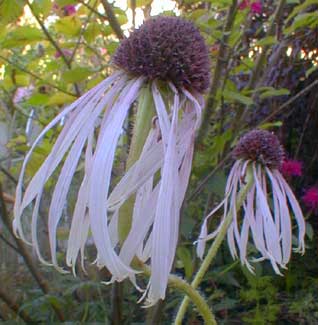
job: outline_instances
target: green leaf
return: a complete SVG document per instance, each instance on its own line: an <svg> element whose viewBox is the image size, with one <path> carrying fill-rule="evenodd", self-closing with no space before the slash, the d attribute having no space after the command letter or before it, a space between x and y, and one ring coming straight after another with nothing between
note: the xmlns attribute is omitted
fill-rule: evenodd
<svg viewBox="0 0 318 325"><path fill-rule="evenodd" d="M306 1L295 7L294 8L290 15L288 17L286 21L286 23L287 25L289 21L299 13L302 12L309 6L317 4L317 0L306 0ZM299 4L299 1L298 2Z"/></svg>
<svg viewBox="0 0 318 325"><path fill-rule="evenodd" d="M314 235L314 231L312 225L308 222L306 222L306 234L310 240L313 240Z"/></svg>
<svg viewBox="0 0 318 325"><path fill-rule="evenodd" d="M79 35L81 28L81 20L76 16L66 16L68 17L59 18L61 19L57 20L54 26L56 31L66 36L75 36Z"/></svg>
<svg viewBox="0 0 318 325"><path fill-rule="evenodd" d="M291 92L287 89L286 88L276 89L273 88L272 90L267 90L260 94L260 99L265 99L265 98L278 96L289 95L290 93Z"/></svg>
<svg viewBox="0 0 318 325"><path fill-rule="evenodd" d="M300 15L296 17L292 25L284 30L285 34L289 34L300 28L305 27L307 27L314 28L318 26L318 12L312 12L310 13L305 13Z"/></svg>
<svg viewBox="0 0 318 325"><path fill-rule="evenodd" d="M311 73L312 73L318 69L318 66L316 65L313 66L309 69L306 71L306 77L308 78Z"/></svg>
<svg viewBox="0 0 318 325"><path fill-rule="evenodd" d="M2 24L7 24L13 22L15 22L23 13L24 1L22 0L4 0L0 1L0 19Z"/></svg>
<svg viewBox="0 0 318 325"><path fill-rule="evenodd" d="M88 68L82 67L77 67L75 68L70 70L63 73L62 77L64 81L68 83L72 83L81 81L85 80L90 74L95 73Z"/></svg>
<svg viewBox="0 0 318 325"><path fill-rule="evenodd" d="M258 46L267 46L271 45L276 44L277 40L276 37L272 36L267 36L269 37L266 37L258 41L257 41L255 45Z"/></svg>
<svg viewBox="0 0 318 325"><path fill-rule="evenodd" d="M67 104L73 102L76 98L72 96L61 92L58 92L51 96L47 103L47 105L52 105L50 106L59 105Z"/></svg>
<svg viewBox="0 0 318 325"><path fill-rule="evenodd" d="M189 279L190 279L193 273L193 264L191 255L190 250L184 247L179 247L177 250L177 256L180 260L185 271L186 278Z"/></svg>
<svg viewBox="0 0 318 325"><path fill-rule="evenodd" d="M274 127L280 127L282 126L282 122L280 121L274 121L276 122L271 122L262 124L258 127L261 129L270 129Z"/></svg>
<svg viewBox="0 0 318 325"><path fill-rule="evenodd" d="M46 105L48 102L51 96L45 94L37 93L35 94L33 94L26 102L27 104L37 106L42 105Z"/></svg>
<svg viewBox="0 0 318 325"><path fill-rule="evenodd" d="M34 0L32 4L32 7L35 14L43 18L46 18L50 13L52 6L52 4L51 0Z"/></svg>
<svg viewBox="0 0 318 325"><path fill-rule="evenodd" d="M42 31L37 28L28 26L21 26L23 27L18 27L14 30L12 32L8 33L5 39L3 40L2 45L3 47L8 48L27 45L28 44L35 41L39 41L43 39L43 35Z"/></svg>
<svg viewBox="0 0 318 325"><path fill-rule="evenodd" d="M63 7L67 5L73 5L74 3L74 5L78 2L74 0L56 0L55 2L61 7Z"/></svg>
<svg viewBox="0 0 318 325"><path fill-rule="evenodd" d="M248 106L253 104L253 102L252 98L249 97L242 94L238 92L228 90L224 90L223 93L224 98L229 102L239 102L243 104Z"/></svg>
<svg viewBox="0 0 318 325"><path fill-rule="evenodd" d="M136 0L136 7L145 7L151 4L153 0ZM131 1L129 1L129 4L131 4Z"/></svg>
<svg viewBox="0 0 318 325"><path fill-rule="evenodd" d="M101 32L101 26L97 23L90 23L84 33L84 37L87 42L89 43L93 42L96 38Z"/></svg>

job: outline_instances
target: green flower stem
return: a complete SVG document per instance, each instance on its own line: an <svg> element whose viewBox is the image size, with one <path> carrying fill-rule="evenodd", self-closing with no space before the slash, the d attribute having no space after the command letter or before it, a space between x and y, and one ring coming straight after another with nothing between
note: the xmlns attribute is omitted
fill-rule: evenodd
<svg viewBox="0 0 318 325"><path fill-rule="evenodd" d="M191 284L192 288L195 289L199 286L202 280L213 260L216 255L221 244L226 235L228 228L232 221L233 216L232 211L229 211L218 234L215 239L202 263ZM246 183L241 189L238 195L236 206L237 211L240 209L247 194L252 185L253 181L252 171L248 168L246 178ZM179 308L177 315L175 319L175 324L177 325L181 324L189 304L189 298L185 296Z"/></svg>
<svg viewBox="0 0 318 325"><path fill-rule="evenodd" d="M170 275L168 281L169 287L178 289L186 294L189 300L191 300L196 306L199 312L204 320L205 324L213 325L217 324L214 316L212 312L204 298L200 295L198 291L194 289L191 285L179 277L174 275ZM149 267L142 264L139 265L142 267L144 273L149 277L151 273ZM181 324L180 322L176 324Z"/></svg>
<svg viewBox="0 0 318 325"><path fill-rule="evenodd" d="M152 120L155 114L155 110L151 90L149 84L142 89L138 98L138 104L136 117L132 137L129 153L126 164L126 170L128 170L139 158L143 148L145 142L150 130L152 126ZM135 199L135 195L132 195L123 205L120 210L119 219L119 236L121 244L124 241L128 234L131 227L131 221L133 208Z"/></svg>

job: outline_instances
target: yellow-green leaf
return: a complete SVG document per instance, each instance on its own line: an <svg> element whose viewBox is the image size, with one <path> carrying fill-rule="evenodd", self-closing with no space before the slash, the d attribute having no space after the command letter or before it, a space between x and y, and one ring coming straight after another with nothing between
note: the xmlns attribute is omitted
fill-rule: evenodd
<svg viewBox="0 0 318 325"><path fill-rule="evenodd" d="M76 36L80 33L81 27L81 22L79 18L75 16L66 16L68 17L59 18L61 19L57 20L54 26L56 31L67 36Z"/></svg>
<svg viewBox="0 0 318 325"><path fill-rule="evenodd" d="M48 105L50 106L67 104L73 102L76 98L72 96L61 92L56 92L58 93L53 94L48 101L47 104Z"/></svg>
<svg viewBox="0 0 318 325"><path fill-rule="evenodd" d="M86 78L94 72L89 69L90 68L81 67L77 67L73 69L65 72L64 72L62 76L63 80L68 83L72 83L82 81L86 79Z"/></svg>

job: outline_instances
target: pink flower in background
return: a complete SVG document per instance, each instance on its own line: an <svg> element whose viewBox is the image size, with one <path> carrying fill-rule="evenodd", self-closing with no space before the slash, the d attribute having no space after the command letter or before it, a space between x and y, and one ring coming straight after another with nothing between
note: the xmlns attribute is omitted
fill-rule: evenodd
<svg viewBox="0 0 318 325"><path fill-rule="evenodd" d="M311 210L317 212L318 210L318 187L314 186L306 190L305 194L303 195L302 200L305 206Z"/></svg>
<svg viewBox="0 0 318 325"><path fill-rule="evenodd" d="M75 14L76 13L76 9L75 5L67 5L63 7L64 13L66 16L70 16Z"/></svg>
<svg viewBox="0 0 318 325"><path fill-rule="evenodd" d="M286 159L283 163L281 169L282 174L286 177L295 176L302 176L302 162L297 160Z"/></svg>
<svg viewBox="0 0 318 325"><path fill-rule="evenodd" d="M247 8L248 6L249 8L249 0L243 0L239 5L239 10L243 10Z"/></svg>
<svg viewBox="0 0 318 325"><path fill-rule="evenodd" d="M251 7L251 11L252 13L261 14L262 12L262 3L260 1L256 1L252 3L250 7Z"/></svg>
<svg viewBox="0 0 318 325"><path fill-rule="evenodd" d="M248 0L243 0L239 5L239 10L243 10L247 8L250 8L251 13L260 14L262 13L262 3L259 1L252 2L252 3Z"/></svg>
<svg viewBox="0 0 318 325"><path fill-rule="evenodd" d="M72 55L72 51L68 49L62 49L62 53L63 51L64 56L69 57L73 56ZM56 53L55 51L54 57L56 58L60 58L62 55L63 54L59 51L57 51Z"/></svg>

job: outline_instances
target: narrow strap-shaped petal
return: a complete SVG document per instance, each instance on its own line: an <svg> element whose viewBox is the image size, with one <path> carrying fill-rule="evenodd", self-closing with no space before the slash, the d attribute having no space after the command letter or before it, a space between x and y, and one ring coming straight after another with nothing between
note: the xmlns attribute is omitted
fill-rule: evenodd
<svg viewBox="0 0 318 325"><path fill-rule="evenodd" d="M96 149L94 153L93 161L90 178L89 203L89 211L92 234L99 254L98 257L99 263L106 266L113 275L116 280L120 281L135 271L123 263L113 249L109 233L107 213L107 200L110 182L112 166L114 161L115 151L125 118L131 105L136 98L143 81L140 77L139 79L130 81L121 93L115 104L112 108L108 118L102 123L100 135L97 142Z"/></svg>
<svg viewBox="0 0 318 325"><path fill-rule="evenodd" d="M14 209L14 215L13 228L17 236L20 235L23 240L27 241L24 235L21 222L21 216L24 208L31 203L32 200L41 193L45 182L55 169L68 149L74 138L79 131L81 126L85 121L85 114L87 117L87 111L91 109L90 102L94 100L94 98L98 101L102 94L107 88L113 82L118 78L119 74L115 74L114 76L108 78L91 90L65 109L58 115L47 125L34 142L26 156L22 166L16 191L16 197ZM42 139L46 133L66 116L72 112L72 115L64 126L51 152L42 165L29 184L26 190L22 202L22 187L25 170L28 162L35 148Z"/></svg>
<svg viewBox="0 0 318 325"><path fill-rule="evenodd" d="M89 119L86 121L85 126L79 132L63 166L54 190L49 210L48 224L51 253L52 260L54 265L57 265L56 254L56 232L57 226L62 214L62 209L64 204L75 172L85 144L89 136L94 130L95 122L104 108L108 105L112 103L114 98L121 88L121 85L116 85L109 92L104 95L94 108L89 115Z"/></svg>
<svg viewBox="0 0 318 325"><path fill-rule="evenodd" d="M172 264L171 257L175 253L176 238L174 238L177 232L179 217L179 213L176 200L176 196L178 192L177 185L177 177L178 169L177 160L176 139L178 120L179 97L176 93L174 104L172 110L172 120L170 130L164 130L166 127L165 122L168 117L166 110L156 105L159 122L162 132L162 138L168 140L165 155L163 167L161 173L161 183L153 228L153 234L151 260L151 269L150 286L148 294L148 300L151 305L160 299L164 299L171 265ZM158 95L154 91L154 96ZM168 131L168 135L164 133Z"/></svg>
<svg viewBox="0 0 318 325"><path fill-rule="evenodd" d="M299 242L297 250L303 254L305 250L305 245L304 241L305 233L306 229L305 222L301 209L298 202L289 186L282 176L279 172L279 171L275 170L274 173L276 177L279 181L281 185L284 189L295 216L296 222L297 222L299 231L298 236L298 242Z"/></svg>
<svg viewBox="0 0 318 325"><path fill-rule="evenodd" d="M292 249L292 230L291 219L287 203L285 190L280 186L279 182L267 167L266 171L270 179L272 184L273 194L273 200L277 202L275 208L277 209L278 204L278 211L274 212L280 215L280 229L282 246L283 258L283 265L287 264L290 258L291 253Z"/></svg>

